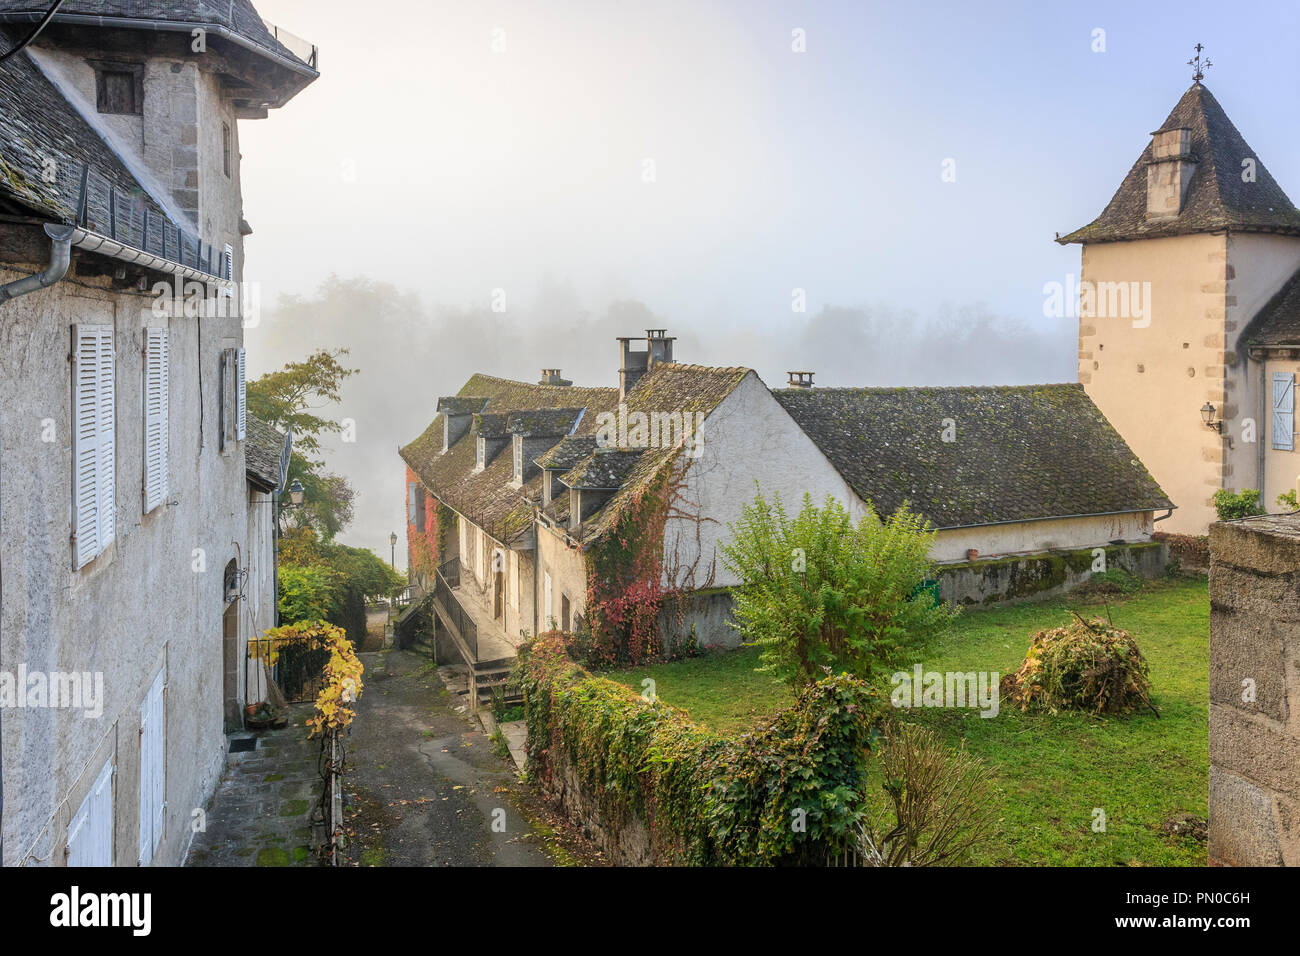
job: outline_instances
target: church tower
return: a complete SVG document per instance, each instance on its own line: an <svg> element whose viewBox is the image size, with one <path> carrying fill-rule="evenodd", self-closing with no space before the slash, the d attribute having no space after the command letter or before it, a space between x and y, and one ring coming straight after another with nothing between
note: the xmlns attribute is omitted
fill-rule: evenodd
<svg viewBox="0 0 1300 956"><path fill-rule="evenodd" d="M1300 321L1295 322L1294 351L1260 346L1261 328L1274 333L1300 305L1300 214L1201 81L1199 64L1194 82L1156 131L1098 219L1056 241L1081 244L1078 380L1178 507L1158 528L1172 533L1203 534L1215 516L1212 498L1217 489L1263 488L1263 506L1276 512L1275 495L1295 486L1300 460L1293 450L1293 393L1267 375L1300 372L1300 362L1274 369L1270 364L1300 357ZM1295 302L1288 307L1283 294L1289 287Z"/></svg>

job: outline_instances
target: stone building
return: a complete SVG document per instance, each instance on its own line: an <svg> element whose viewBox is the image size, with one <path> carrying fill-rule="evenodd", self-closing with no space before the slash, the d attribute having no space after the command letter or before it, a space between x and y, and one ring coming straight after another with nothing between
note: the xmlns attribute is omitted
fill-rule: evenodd
<svg viewBox="0 0 1300 956"><path fill-rule="evenodd" d="M181 861L224 761L226 723L240 713L244 691L237 682L247 637L266 620L266 594L251 609L249 585L264 588L267 467L251 452L244 396L243 235L238 121L266 116L316 78L315 55L265 24L246 0L211 5L190 0L69 0L32 44L0 66L0 590L0 785L4 865L171 865ZM13 49L49 6L33 0L1 0L0 47Z"/></svg>
<svg viewBox="0 0 1300 956"><path fill-rule="evenodd" d="M1178 508L1161 530L1202 535L1215 516L1212 498L1217 489L1263 489L1263 505L1277 511L1276 494L1295 487L1300 466L1294 452L1294 382L1300 356L1297 310L1300 305L1300 213L1199 79L1182 97L1151 138L1098 219L1057 241L1081 244L1079 379L1095 403L1147 466Z"/></svg>
<svg viewBox="0 0 1300 956"><path fill-rule="evenodd" d="M400 451L406 465L408 563L416 598L398 622L399 631L427 609L444 656L465 661L484 686L497 685L523 637L553 628L577 630L593 587L606 583L608 562L642 532L626 523L667 503L661 522L648 521L650 550L662 551L661 583L691 596L684 620L663 624L664 640L690 633L700 646L734 645L728 589L738 583L722 565L721 546L757 489L797 510L806 492L819 504L831 495L860 517L871 500L886 515L907 500L940 531L934 558L952 565L944 585L953 601L988 601L1073 585L1090 574L1100 548L1143 572L1159 568L1161 552L1126 554L1149 543L1157 511L1169 511L1170 501L1078 385L957 389L818 389L809 373L791 373L792 388L772 392L751 369L678 364L664 330L648 330L644 338L619 338L618 388L555 384L559 371L549 368L538 385L474 374L457 395L439 399L437 417L423 434Z"/></svg>

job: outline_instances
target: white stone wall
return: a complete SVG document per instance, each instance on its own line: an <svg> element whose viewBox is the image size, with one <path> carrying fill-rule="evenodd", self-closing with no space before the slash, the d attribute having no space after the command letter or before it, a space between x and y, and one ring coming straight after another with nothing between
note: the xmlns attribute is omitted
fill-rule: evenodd
<svg viewBox="0 0 1300 956"><path fill-rule="evenodd" d="M676 554L682 567L696 567L696 587L734 585L740 581L724 569L719 548L729 536L728 523L734 523L760 490L770 501L778 495L789 513L797 513L807 492L819 506L829 494L845 503L855 520L866 512L860 500L811 439L803 432L752 371L708 416L700 429L704 439L702 455L690 461L682 496L693 511L712 520L699 526L698 544L695 523L684 519L670 520L665 530L665 554Z"/></svg>
<svg viewBox="0 0 1300 956"><path fill-rule="evenodd" d="M158 669L166 665L166 835L154 862L172 865L181 862L189 842L192 810L204 806L224 761L222 661L223 568L229 560L250 554L243 445L218 451L220 349L242 341L238 319L170 320L170 492L166 503L142 515L143 324L150 300L145 296L107 290L105 280L70 279L4 305L0 337L0 566L3 570L0 610L0 659L5 670L86 671L103 673L106 706L98 720L65 710L23 709L3 714L4 864L62 864L68 822L106 758L114 759L115 861L134 866L138 842L139 708ZM71 484L70 324L89 321L112 322L116 341L116 540L102 556L74 572L70 544ZM0 268L0 283L25 273ZM41 441L45 424L53 426L53 441Z"/></svg>
<svg viewBox="0 0 1300 956"><path fill-rule="evenodd" d="M1075 550L1105 546L1110 542L1118 540L1130 543L1150 540L1153 530L1158 530L1165 524L1155 525L1153 512L1136 512L1129 514L1021 522L939 531L930 557L939 563L967 561L967 549L977 549L981 558L1029 554L1049 550Z"/></svg>

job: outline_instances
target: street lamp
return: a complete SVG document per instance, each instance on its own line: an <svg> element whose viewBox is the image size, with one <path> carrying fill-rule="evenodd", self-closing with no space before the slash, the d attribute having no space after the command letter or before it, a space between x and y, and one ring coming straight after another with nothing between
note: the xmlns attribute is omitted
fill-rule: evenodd
<svg viewBox="0 0 1300 956"><path fill-rule="evenodd" d="M300 506L304 500L304 487L297 478L288 487L291 505Z"/></svg>
<svg viewBox="0 0 1300 956"><path fill-rule="evenodd" d="M391 532L390 537L391 552L390 559L390 564L395 570L395 548L398 538L397 532Z"/></svg>

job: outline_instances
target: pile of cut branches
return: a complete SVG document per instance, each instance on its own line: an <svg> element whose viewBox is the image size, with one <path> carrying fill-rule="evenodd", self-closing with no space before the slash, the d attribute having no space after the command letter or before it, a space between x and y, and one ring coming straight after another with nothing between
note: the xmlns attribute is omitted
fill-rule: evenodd
<svg viewBox="0 0 1300 956"><path fill-rule="evenodd" d="M1089 711L1100 714L1128 714L1144 706L1159 715L1151 701L1148 665L1136 643L1128 632L1100 619L1085 620L1076 614L1076 620L1068 625L1038 632L1034 637L1023 664L1015 674L1006 675L1001 682L1001 693L1021 710L1044 709L1054 713L1064 709Z"/></svg>

